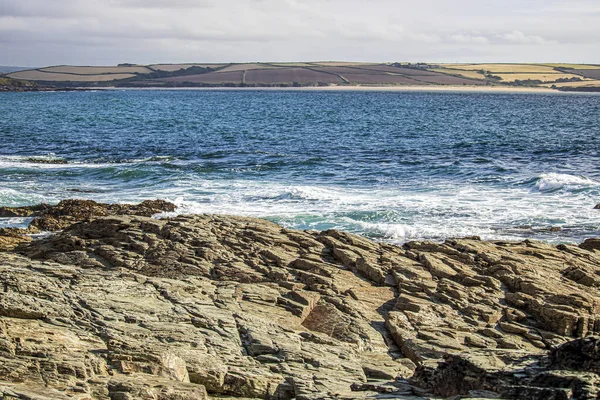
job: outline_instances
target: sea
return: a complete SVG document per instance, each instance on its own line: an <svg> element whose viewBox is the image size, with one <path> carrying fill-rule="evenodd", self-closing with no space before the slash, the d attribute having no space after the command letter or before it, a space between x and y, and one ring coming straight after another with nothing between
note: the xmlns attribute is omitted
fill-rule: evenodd
<svg viewBox="0 0 600 400"><path fill-rule="evenodd" d="M78 198L117 203L159 198L175 202L179 213L212 213L261 217L291 228L317 230L340 229L378 240L398 244L413 240L440 240L477 235L483 239L504 240L537 239L553 243L578 243L587 238L600 236L600 210L593 207L600 202L600 96L592 94L383 91L211 90L100 90L70 92L0 93L0 206L22 206ZM0 227L28 225L26 218L1 218Z"/></svg>

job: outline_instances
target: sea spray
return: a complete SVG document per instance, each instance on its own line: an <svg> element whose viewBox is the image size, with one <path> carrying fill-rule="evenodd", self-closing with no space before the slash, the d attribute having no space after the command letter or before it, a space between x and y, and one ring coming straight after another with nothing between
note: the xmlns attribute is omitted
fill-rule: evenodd
<svg viewBox="0 0 600 400"><path fill-rule="evenodd" d="M323 229L336 228L395 243L422 239L443 240L450 237L476 235L489 239L537 238L553 242L577 242L600 234L600 212L592 208L600 201L599 138L588 128L600 126L600 114L587 111L600 107L600 96L578 95L389 92L133 91L46 93L0 94L0 105L5 112L0 123L0 137L6 145L0 152L0 206L27 205L75 197L108 202L136 202L150 198L161 198L178 203L177 213L211 213L259 216L297 229ZM23 222L3 219L2 226L17 225ZM514 118L527 109L528 119Z"/></svg>

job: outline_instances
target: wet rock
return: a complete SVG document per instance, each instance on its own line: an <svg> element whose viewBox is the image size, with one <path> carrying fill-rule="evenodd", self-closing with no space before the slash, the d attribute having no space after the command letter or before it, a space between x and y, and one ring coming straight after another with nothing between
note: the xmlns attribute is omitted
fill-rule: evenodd
<svg viewBox="0 0 600 400"><path fill-rule="evenodd" d="M170 212L176 209L174 204L161 200L148 200L138 204L103 204L88 200L64 200L53 206L46 204L22 207L0 207L0 218L19 217L34 217L30 224L27 228L0 228L0 250L4 251L14 249L18 244L32 240L27 235L36 234L42 231L56 231L64 229L74 223L94 218L115 215L131 215L150 216L162 212Z"/></svg>
<svg viewBox="0 0 600 400"><path fill-rule="evenodd" d="M95 202L91 200L63 200L56 205L43 210L31 223L31 225L43 231L54 231L61 230L71 225L76 222L88 220L92 218L114 215L128 215L151 216L158 213L166 211L174 211L176 207L171 203L161 200L148 200L138 204L104 204Z"/></svg>
<svg viewBox="0 0 600 400"><path fill-rule="evenodd" d="M41 157L31 157L26 159L27 162L41 164L56 164L61 165L68 164L67 160L59 158Z"/></svg>
<svg viewBox="0 0 600 400"><path fill-rule="evenodd" d="M31 224L32 227L47 231L54 231L61 230L76 222L87 220L91 218L115 215L128 215L151 216L158 213L165 212L172 212L177 208L174 204L161 200L146 200L139 204L108 204L100 203L90 200L69 199L61 201L56 205L41 204L32 206L18 207L0 207L0 218L13 217L35 217Z"/></svg>
<svg viewBox="0 0 600 400"><path fill-rule="evenodd" d="M39 215L44 211L52 207L47 204L39 204L39 205L20 207L0 207L0 218L23 217L27 217Z"/></svg>

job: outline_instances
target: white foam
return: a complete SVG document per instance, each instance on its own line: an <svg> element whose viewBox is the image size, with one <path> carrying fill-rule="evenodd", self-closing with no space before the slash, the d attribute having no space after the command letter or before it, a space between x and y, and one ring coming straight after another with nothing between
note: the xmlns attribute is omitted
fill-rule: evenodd
<svg viewBox="0 0 600 400"><path fill-rule="evenodd" d="M55 157L48 155L41 156L0 156L0 169L4 168L21 169L56 169L79 168L102 168L107 166L110 164L79 163L60 163L65 160L59 157ZM39 160L44 162L37 162L31 160Z"/></svg>
<svg viewBox="0 0 600 400"><path fill-rule="evenodd" d="M600 212L592 208L599 200L593 196L596 191L537 191L524 186L498 187L465 184L461 186L447 184L423 188L403 188L386 186L366 188L329 185L296 185L277 182L249 180L212 180L186 176L186 178L163 183L164 187L156 186L123 188L116 191L108 187L101 193L79 193L75 196L107 202L136 202L147 199L160 198L174 202L178 207L176 213L163 213L161 217L173 216L179 214L200 214L205 213L250 216L268 218L289 227L305 229L320 229L335 228L353 231L392 242L427 239L441 240L445 238L478 235L485 239L513 240L531 233L512 229L517 226L528 225L541 228L566 227L572 232L598 232L600 228ZM39 203L29 198L35 193L45 193L47 197L40 200L50 202L54 198L72 197L65 191L61 192L50 187L21 186L23 193L0 191L0 199L5 206L7 196L12 196L11 204L17 202L19 196L29 199L24 204ZM570 233L565 233L556 240L574 241ZM589 182L584 177L574 182ZM570 177L562 180L572 182Z"/></svg>
<svg viewBox="0 0 600 400"><path fill-rule="evenodd" d="M153 194L159 197L169 198L179 206L177 213L210 213L267 217L288 226L312 229L322 229L330 227L354 231L396 242L423 239L436 239L476 235L486 239L512 240L517 238L515 231L509 229L516 226L529 225L541 227L570 226L576 229L600 229L600 213L593 209L595 199L588 193L554 193L531 191L525 188L497 188L468 186L458 187L451 186L432 188L426 191L412 191L384 188L380 189L352 188L335 186L285 185L275 183L239 181L229 183L205 181L197 186L202 188L202 195L196 196L186 191L185 187Z"/></svg>
<svg viewBox="0 0 600 400"><path fill-rule="evenodd" d="M0 206L17 206L37 204L47 201L47 197L25 190L18 190L11 188L0 188Z"/></svg>
<svg viewBox="0 0 600 400"><path fill-rule="evenodd" d="M596 186L600 186L600 183L587 177L567 174L553 173L549 173L540 175L535 185L536 189L542 192L549 191L553 191L561 189L576 189Z"/></svg>
<svg viewBox="0 0 600 400"><path fill-rule="evenodd" d="M117 162L91 162L71 161L64 163L65 159L51 154L36 156L0 156L0 168L25 169L98 169L145 163L163 163L172 161L174 159L169 156L161 156L135 159L125 160Z"/></svg>
<svg viewBox="0 0 600 400"><path fill-rule="evenodd" d="M400 224L390 223L372 223L356 222L366 233L367 235L372 234L383 237L387 241L397 243L401 243L412 240L431 239L440 240L450 238L457 238L469 236L479 236L483 238L494 238L497 232L489 228L472 225L458 226L433 224L424 221L419 225Z"/></svg>
<svg viewBox="0 0 600 400"><path fill-rule="evenodd" d="M11 217L9 218L0 218L0 228L10 227L19 228L27 228L27 227L33 218L29 217Z"/></svg>

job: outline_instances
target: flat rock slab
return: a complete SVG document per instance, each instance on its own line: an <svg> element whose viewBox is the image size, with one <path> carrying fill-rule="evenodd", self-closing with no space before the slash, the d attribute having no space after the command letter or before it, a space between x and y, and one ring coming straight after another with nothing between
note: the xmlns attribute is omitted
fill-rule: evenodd
<svg viewBox="0 0 600 400"><path fill-rule="evenodd" d="M596 277L600 276L600 252L592 247L556 246L530 241L518 243L484 242L474 238L448 241L444 243L413 242L399 248L338 231L294 231L260 219L211 215L183 216L157 220L147 216L114 214L81 218L49 238L16 244L16 249L0 254L0 389L33 397L27 394L47 391L49 398L101 399L130 398L185 399L213 397L278 399L365 398L415 398L434 395L483 397L494 393L517 398L532 386L565 385L565 379L531 379L545 371L548 351L572 340L595 334L600 330L600 292ZM595 362L588 363L593 371L577 371L579 380L594 388ZM568 346L555 364L561 371L573 370ZM580 357L588 349L594 353L596 346L574 346ZM468 378L469 385L456 384L457 377Z"/></svg>

